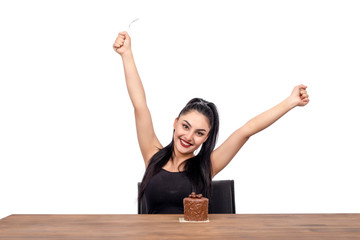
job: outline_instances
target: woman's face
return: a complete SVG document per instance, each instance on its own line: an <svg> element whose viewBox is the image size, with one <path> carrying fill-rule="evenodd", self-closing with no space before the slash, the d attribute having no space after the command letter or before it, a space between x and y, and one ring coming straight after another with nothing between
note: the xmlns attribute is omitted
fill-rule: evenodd
<svg viewBox="0 0 360 240"><path fill-rule="evenodd" d="M209 121L207 117L201 113L195 110L193 110L175 119L174 126L175 131L174 132L174 141L175 153L179 153L185 155L193 155L194 151L199 148L201 144L205 142L208 136L210 129Z"/></svg>

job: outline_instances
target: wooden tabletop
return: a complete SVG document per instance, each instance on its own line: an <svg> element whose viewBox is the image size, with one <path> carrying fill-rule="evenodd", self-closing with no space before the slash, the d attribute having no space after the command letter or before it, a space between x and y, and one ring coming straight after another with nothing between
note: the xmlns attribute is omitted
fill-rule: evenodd
<svg viewBox="0 0 360 240"><path fill-rule="evenodd" d="M180 223L178 219L184 215L127 215L11 215L0 220L0 240L45 239L51 240L76 239L90 240L99 239L105 240L112 239L219 239L223 240L232 239L268 239L286 240L301 239L349 239L353 240L360 239L360 214L217 214L209 215L210 223Z"/></svg>

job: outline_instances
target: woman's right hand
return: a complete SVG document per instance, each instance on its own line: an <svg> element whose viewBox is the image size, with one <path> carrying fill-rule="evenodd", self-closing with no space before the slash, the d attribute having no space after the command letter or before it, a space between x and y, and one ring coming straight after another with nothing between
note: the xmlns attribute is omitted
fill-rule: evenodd
<svg viewBox="0 0 360 240"><path fill-rule="evenodd" d="M126 53L131 51L131 41L130 37L127 32L120 32L117 37L113 45L113 49L122 56Z"/></svg>

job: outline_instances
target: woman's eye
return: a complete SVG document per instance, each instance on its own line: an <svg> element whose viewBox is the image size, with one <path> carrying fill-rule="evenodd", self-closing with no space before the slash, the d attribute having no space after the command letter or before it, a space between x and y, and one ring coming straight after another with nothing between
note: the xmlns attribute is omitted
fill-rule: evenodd
<svg viewBox="0 0 360 240"><path fill-rule="evenodd" d="M188 129L188 126L185 124L183 124L183 127L186 129Z"/></svg>
<svg viewBox="0 0 360 240"><path fill-rule="evenodd" d="M196 133L200 136L201 136L205 135L201 132Z"/></svg>

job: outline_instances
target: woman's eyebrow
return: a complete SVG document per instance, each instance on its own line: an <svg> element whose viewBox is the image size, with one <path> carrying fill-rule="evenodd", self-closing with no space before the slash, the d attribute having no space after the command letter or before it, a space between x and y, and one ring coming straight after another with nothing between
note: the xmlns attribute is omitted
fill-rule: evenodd
<svg viewBox="0 0 360 240"><path fill-rule="evenodd" d="M192 127L190 123L186 120L183 120L191 127Z"/></svg>
<svg viewBox="0 0 360 240"><path fill-rule="evenodd" d="M191 127L192 127L190 123L186 120L183 120ZM208 132L204 129L197 129L197 131L203 131Z"/></svg>

